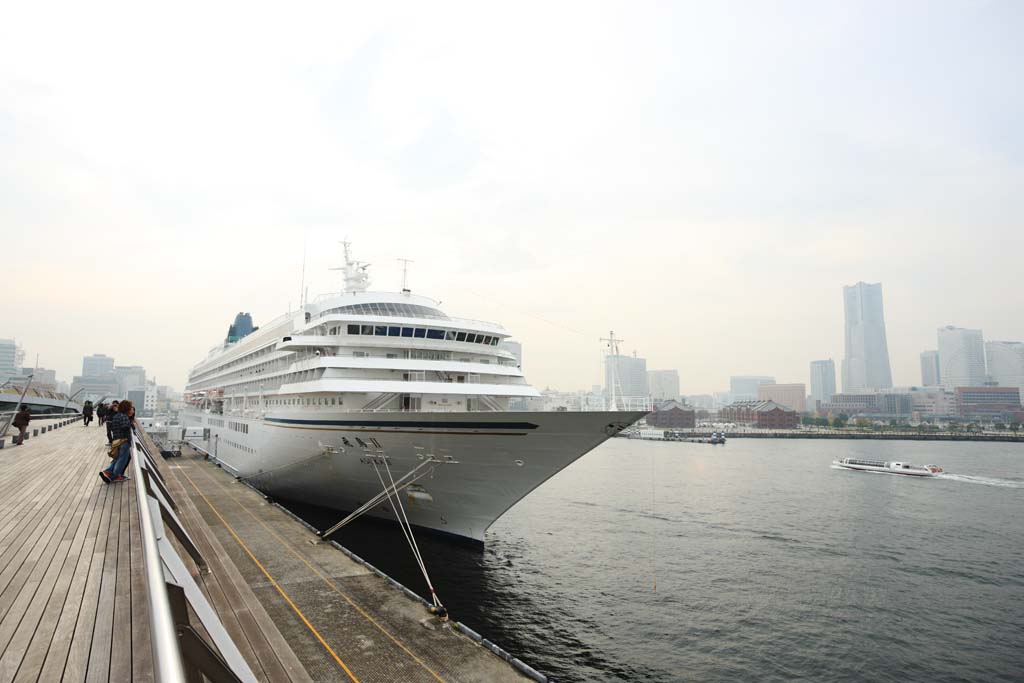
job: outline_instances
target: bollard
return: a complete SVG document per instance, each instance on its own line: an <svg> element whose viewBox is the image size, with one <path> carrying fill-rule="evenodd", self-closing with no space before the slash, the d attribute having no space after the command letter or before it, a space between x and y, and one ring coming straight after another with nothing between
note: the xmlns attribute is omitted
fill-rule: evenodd
<svg viewBox="0 0 1024 683"><path fill-rule="evenodd" d="M1 438L0 439L0 449L3 449L5 445L5 439Z"/></svg>
<svg viewBox="0 0 1024 683"><path fill-rule="evenodd" d="M39 432L39 430L38 429L34 429L33 432L33 437L38 436Z"/></svg>

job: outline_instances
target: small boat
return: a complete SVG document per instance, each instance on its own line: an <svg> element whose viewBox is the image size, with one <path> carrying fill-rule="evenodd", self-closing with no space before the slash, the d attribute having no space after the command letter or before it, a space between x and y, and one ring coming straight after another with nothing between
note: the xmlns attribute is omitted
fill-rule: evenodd
<svg viewBox="0 0 1024 683"><path fill-rule="evenodd" d="M836 466L847 469L878 472L916 476L931 477L943 472L943 468L931 464L922 466L904 462L894 462L866 460L851 458L846 458L832 462Z"/></svg>

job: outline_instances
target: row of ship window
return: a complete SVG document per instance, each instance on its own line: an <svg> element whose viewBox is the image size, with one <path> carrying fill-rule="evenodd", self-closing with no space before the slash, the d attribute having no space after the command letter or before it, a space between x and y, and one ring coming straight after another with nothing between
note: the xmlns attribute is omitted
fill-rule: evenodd
<svg viewBox="0 0 1024 683"><path fill-rule="evenodd" d="M497 346L500 341L500 337L462 331L422 328L376 325L363 325L349 324L346 331L350 335L400 337L475 343ZM330 328L329 333L334 334L340 334L341 326Z"/></svg>

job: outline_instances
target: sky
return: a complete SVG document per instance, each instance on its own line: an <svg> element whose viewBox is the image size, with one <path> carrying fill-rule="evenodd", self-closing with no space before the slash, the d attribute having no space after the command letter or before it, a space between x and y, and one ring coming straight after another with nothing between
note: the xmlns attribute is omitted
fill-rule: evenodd
<svg viewBox="0 0 1024 683"><path fill-rule="evenodd" d="M919 384L919 352L936 347L936 328L949 324L983 329L986 339L1024 340L1024 290L1020 278L1024 240L1024 2L961 2L297 3L13 3L0 23L0 337L18 339L27 357L70 381L85 354L106 353L178 389L239 311L250 311L259 325L298 305L304 281L311 295L340 289L341 239L371 266L374 290L398 290L402 258L410 259L409 286L416 293L436 298L450 315L501 322L523 345L526 376L535 386L575 390L602 382L602 338L612 329L654 369L679 369L683 394L725 390L732 374L768 374L783 382L807 382L810 360L843 356L842 285L882 281L894 383Z"/></svg>

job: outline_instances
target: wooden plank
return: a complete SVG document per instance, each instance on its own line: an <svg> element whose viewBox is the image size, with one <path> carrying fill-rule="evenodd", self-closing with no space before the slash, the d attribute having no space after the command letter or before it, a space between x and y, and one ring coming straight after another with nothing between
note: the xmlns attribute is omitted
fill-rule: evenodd
<svg viewBox="0 0 1024 683"><path fill-rule="evenodd" d="M137 505L134 487L137 483L134 479L126 483L116 484L121 490L122 497L118 530L118 545L113 615L112 643L109 681L131 681L132 665L131 617L131 593L129 519L130 510Z"/></svg>
<svg viewBox="0 0 1024 683"><path fill-rule="evenodd" d="M14 573L9 573L9 579L0 598L0 614L4 615L0 623L0 652L6 649L7 644L30 602L52 559L65 541L61 540L78 504L80 495L84 494L88 485L83 481L79 490L72 495L63 497L58 511L40 536L24 550L29 550L18 565L9 566L7 572L16 569Z"/></svg>
<svg viewBox="0 0 1024 683"><path fill-rule="evenodd" d="M122 498L126 488L120 485L113 485L117 487L114 493L106 544L94 624L90 646L86 680L92 682L109 680L111 651L113 644L113 623L114 597L117 579L118 537ZM118 647L130 646L130 643L121 642Z"/></svg>
<svg viewBox="0 0 1024 683"><path fill-rule="evenodd" d="M94 503L100 492L97 486L93 488L83 507L66 556L62 562L52 590L46 595L41 587L33 601L34 605L30 609L0 661L0 681L9 681L16 678L16 674L31 681L37 678L70 588L89 529L93 522ZM29 628L33 621L33 615L35 619L34 629Z"/></svg>
<svg viewBox="0 0 1024 683"><path fill-rule="evenodd" d="M118 489L110 485L105 491L99 527L79 610L70 638L70 644L65 657L47 658L40 676L40 681L59 680L71 682L84 680L87 672L92 642L92 634L96 619L100 588L109 535L108 531Z"/></svg>
<svg viewBox="0 0 1024 683"><path fill-rule="evenodd" d="M97 487L95 495L90 501L91 511L90 521L71 575L71 580L61 603L51 600L56 618L46 637L48 623L40 627L24 658L14 682L52 679L43 676L47 661L60 660L62 670L71 640L71 636L80 608L102 514L102 508L110 490L105 487ZM52 613L43 619L54 617Z"/></svg>

